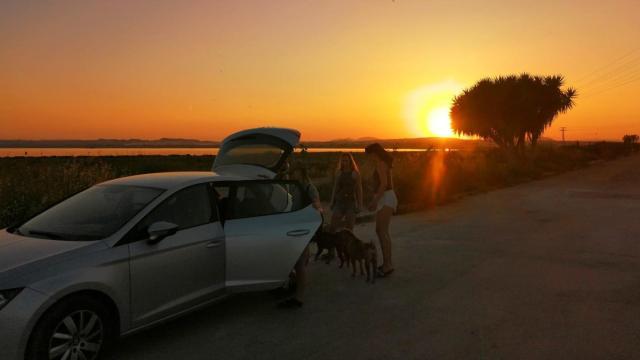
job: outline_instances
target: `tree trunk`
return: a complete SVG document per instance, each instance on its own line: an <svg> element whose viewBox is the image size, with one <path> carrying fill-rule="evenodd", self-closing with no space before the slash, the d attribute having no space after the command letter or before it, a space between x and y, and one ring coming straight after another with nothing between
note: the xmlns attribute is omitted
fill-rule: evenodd
<svg viewBox="0 0 640 360"><path fill-rule="evenodd" d="M538 134L536 134L531 136L531 143L532 147L536 147L540 135Z"/></svg>
<svg viewBox="0 0 640 360"><path fill-rule="evenodd" d="M526 133L522 133L518 135L517 140L516 147L517 145L517 151L520 155L524 155L525 151L526 137Z"/></svg>

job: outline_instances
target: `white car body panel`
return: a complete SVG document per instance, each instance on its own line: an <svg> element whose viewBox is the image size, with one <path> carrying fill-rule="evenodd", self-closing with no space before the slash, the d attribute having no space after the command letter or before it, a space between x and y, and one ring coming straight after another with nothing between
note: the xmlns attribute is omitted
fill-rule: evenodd
<svg viewBox="0 0 640 360"><path fill-rule="evenodd" d="M291 270L316 231L320 224L320 217L317 211L310 205L306 208L294 212L249 218L228 220L225 224L227 261L226 270L226 286L235 291L240 291L264 288L272 288L280 285L287 280Z"/></svg>
<svg viewBox="0 0 640 360"><path fill-rule="evenodd" d="M157 244L149 244L144 241L129 243L130 255L131 289L131 303L132 325L136 327L158 320L175 312L180 311L219 295L220 291L224 290L225 268L224 234L220 222L215 222L182 230L175 234L164 239Z"/></svg>

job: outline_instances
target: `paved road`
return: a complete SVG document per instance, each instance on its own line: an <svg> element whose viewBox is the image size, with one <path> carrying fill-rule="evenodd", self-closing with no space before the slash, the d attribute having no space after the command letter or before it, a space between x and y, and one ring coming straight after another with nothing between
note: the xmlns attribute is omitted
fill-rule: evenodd
<svg viewBox="0 0 640 360"><path fill-rule="evenodd" d="M274 309L276 300L269 294L244 295L143 333L124 339L112 358L117 359L523 359L627 359L640 356L640 157L636 156L539 181L471 197L431 211L395 217L392 225L397 273L372 285L350 278L347 271L319 263L311 264L312 282L305 307L294 312ZM364 238L373 238L373 224L363 224L355 230Z"/></svg>

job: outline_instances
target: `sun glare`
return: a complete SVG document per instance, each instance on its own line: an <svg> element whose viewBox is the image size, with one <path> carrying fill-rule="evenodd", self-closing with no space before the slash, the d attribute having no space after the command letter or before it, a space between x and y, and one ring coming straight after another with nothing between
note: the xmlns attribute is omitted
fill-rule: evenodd
<svg viewBox="0 0 640 360"><path fill-rule="evenodd" d="M451 123L449 115L449 109L453 99L462 89L462 85L454 80L450 80L426 85L412 91L407 97L404 108L404 116L408 130L416 136L425 137L456 137L451 128Z"/></svg>
<svg viewBox="0 0 640 360"><path fill-rule="evenodd" d="M445 107L441 107L433 110L429 113L426 120L427 122L427 127L430 133L436 136L441 137L450 137L454 135L451 126L451 121L449 115L449 109Z"/></svg>

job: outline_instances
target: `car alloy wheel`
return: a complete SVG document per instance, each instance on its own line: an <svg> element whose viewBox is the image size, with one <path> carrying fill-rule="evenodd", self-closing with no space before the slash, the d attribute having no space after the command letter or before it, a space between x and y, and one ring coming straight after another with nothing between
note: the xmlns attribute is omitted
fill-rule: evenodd
<svg viewBox="0 0 640 360"><path fill-rule="evenodd" d="M97 358L104 340L104 328L103 323L99 315L92 311L88 310L79 310L64 317L55 327L52 335L49 340L48 355L50 360L93 360Z"/></svg>

